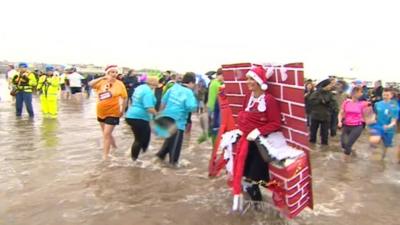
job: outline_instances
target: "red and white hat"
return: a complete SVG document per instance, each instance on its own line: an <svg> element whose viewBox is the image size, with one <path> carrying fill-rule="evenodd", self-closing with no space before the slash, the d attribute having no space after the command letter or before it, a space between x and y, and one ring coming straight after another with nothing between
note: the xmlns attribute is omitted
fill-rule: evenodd
<svg viewBox="0 0 400 225"><path fill-rule="evenodd" d="M267 72L262 65L257 65L250 69L246 74L246 76L251 78L255 80L260 86L262 90L266 90L268 89L267 80Z"/></svg>
<svg viewBox="0 0 400 225"><path fill-rule="evenodd" d="M110 70L114 70L112 69L118 70L118 69L117 65L109 65L105 68L105 73L107 74Z"/></svg>

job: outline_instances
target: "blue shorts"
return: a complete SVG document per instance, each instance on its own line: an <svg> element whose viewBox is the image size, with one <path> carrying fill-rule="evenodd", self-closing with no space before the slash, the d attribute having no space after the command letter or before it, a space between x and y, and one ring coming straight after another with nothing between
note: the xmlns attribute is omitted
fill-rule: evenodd
<svg viewBox="0 0 400 225"><path fill-rule="evenodd" d="M380 136L382 140L385 147L393 147L393 143L394 135L396 133L390 132L385 132L384 127L378 124L371 124L373 125L369 125L370 135L373 136Z"/></svg>

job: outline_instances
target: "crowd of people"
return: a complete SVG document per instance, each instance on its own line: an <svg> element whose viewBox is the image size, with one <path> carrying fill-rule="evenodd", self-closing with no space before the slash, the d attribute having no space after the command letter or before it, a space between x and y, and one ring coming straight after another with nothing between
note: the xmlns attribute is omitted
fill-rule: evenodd
<svg viewBox="0 0 400 225"><path fill-rule="evenodd" d="M160 76L140 76L132 70L123 76L116 66L107 67L103 77L96 74L82 76L74 66L68 66L61 70L50 65L46 66L43 72L39 70L28 70L28 63L19 63L16 69L11 64L6 75L9 82L10 94L15 97L16 116L21 117L24 103L30 118L35 117L32 105L32 94L38 93L44 118L57 118L59 96L63 99L72 99L81 102L84 91L89 98L93 89L98 97L97 114L104 139L104 159L108 158L110 147L116 147L112 132L115 126L119 124L119 118L125 114L126 120L134 134L135 140L132 146L132 159L136 160L139 156L140 150L145 152L149 144L151 132L150 125L151 120L158 117L169 118L173 120L177 128L175 134L167 138L162 150L156 155L161 159L165 158L166 153L171 152L171 164L177 164L184 131L189 132L191 127L191 112L205 113L208 115L205 121L200 121L204 133L198 142L204 141L210 136L213 144L217 135L220 121L220 113L217 95L224 81L221 69L208 74L208 83L203 79L199 79L195 73L188 73L183 76L171 71L166 71ZM359 80L349 83L331 76L315 84L312 80L305 81L305 105L311 145L316 143L318 129L320 134L320 144L326 146L329 142L329 136L336 137L338 129L341 129L340 146L343 150L345 160L349 161L355 153L353 146L366 127L369 131L371 146L376 146L382 141L383 145L382 158L386 155L387 148L393 147L393 141L399 116L399 91L392 88L383 88L381 81L375 81L375 88L369 89L364 82Z"/></svg>
<svg viewBox="0 0 400 225"><path fill-rule="evenodd" d="M125 117L126 123L131 127L134 137L134 141L131 148L131 154L132 160L137 161L141 151L145 152L149 146L151 133L150 121L157 119L157 124L162 124L167 119L172 120L176 128L166 139L161 149L157 154L158 159L163 160L169 153L169 161L173 166L178 164L184 132L190 132L191 126L191 112L207 112L205 106L210 98L213 107L218 104L216 100L218 87L222 84L222 70L210 74L207 78L211 80L213 91L209 94L207 82L203 79L199 80L196 74L190 72L183 75L168 71L164 72L161 76L150 76L138 74L132 69L126 75L121 74L119 68L115 65L108 66L102 75L82 75L78 72L76 67L68 66L61 70L51 65L47 65L43 72L38 70L29 70L27 63L19 63L16 68L10 64L6 77L9 83L10 94L14 96L16 108L16 116L21 118L24 104L31 119L35 116L32 105L32 95L39 95L40 102L43 118L56 119L58 112L58 103L59 99L81 102L85 92L88 98L93 90L97 98L97 119L100 125L103 136L103 159L109 159L111 148L117 148L112 132L120 122L120 118ZM216 87L214 80L219 80ZM171 129L162 126L158 125L164 129Z"/></svg>
<svg viewBox="0 0 400 225"><path fill-rule="evenodd" d="M82 92L87 91L87 96L93 90L97 98L96 113L103 137L103 159L107 160L112 156L111 149L118 146L112 133L123 117L132 130L133 138L131 149L131 159L136 163L140 157L140 153L147 151L153 133L165 139L160 149L155 155L156 160L163 161L169 156L169 164L174 167L178 165L185 132L189 133L191 129L191 115L195 112L206 115L208 124L201 123L203 131L201 142L210 137L214 146L221 121L221 111L218 100L218 95L224 83L223 72L221 68L214 72L208 73L206 79L200 79L194 72L188 72L183 75L168 71L159 76L139 76L132 70L123 76L115 64L105 67L104 75L82 76L75 67L66 67L62 72L50 65L46 66L44 73L32 73L26 63L20 63L16 71L11 65L7 75L10 85L10 94L15 96L16 116L21 117L24 102L30 118L34 117L32 102L32 94L36 91L39 95L43 118L57 119L59 95L63 99L73 98L77 103L82 101ZM374 89L369 90L365 83L357 81L349 84L334 77L330 77L315 84L312 80L305 81L305 107L311 145L317 143L317 133L320 129L320 142L323 147L329 144L329 136L333 137L337 136L337 130L341 129L340 143L345 161L349 161L354 153L353 145L367 127L371 146L377 147L382 141L383 145L382 158L384 158L388 148L395 147L393 142L399 117L400 93L392 88L383 88L381 82L377 81ZM238 142L232 162L231 176L234 198L233 211L241 211L243 204L242 188L253 201L263 201L259 185L269 183L268 164L272 159L265 159L260 151L260 140L280 131L281 121L279 105L273 96L269 93L265 68L258 66L248 71L246 75L249 92L237 119L236 130L232 131L231 144ZM398 159L400 163L400 144L398 150Z"/></svg>
<svg viewBox="0 0 400 225"><path fill-rule="evenodd" d="M164 159L166 154L170 153L170 164L176 164L178 160L184 132L191 132L191 112L206 113L208 124L201 122L203 134L199 143L211 137L213 145L217 136L220 120L220 112L217 95L224 81L222 74L222 68L208 74L208 82L203 79L199 79L195 73L188 73L183 76L171 71L166 71L160 76L140 76L131 70L123 76L115 65L107 67L104 76L96 74L83 76L72 66L68 66L61 70L50 65L46 66L43 72L39 70L28 70L28 63L19 63L16 69L11 64L6 75L9 82L10 94L15 97L16 116L21 117L24 103L30 118L35 117L32 105L32 94L38 93L44 118L57 118L59 96L63 99L73 99L78 102L82 101L83 93L89 98L93 88L98 98L97 113L104 139L104 159L108 158L111 147L117 148L112 133L114 127L119 124L119 118L124 115L135 136L135 140L132 146L132 159L136 160L139 156L140 151L146 151L150 141L151 132L150 121L155 118L162 117L159 121L169 118L173 120L176 126L176 132L171 136L167 138L162 149L157 155L160 159ZM393 88L383 88L381 81L376 81L374 89L368 88L364 82L356 81L349 83L331 76L316 83L311 80L305 81L305 100L307 123L310 133L310 144L316 144L319 129L321 145L327 146L329 142L329 136L336 137L338 129L341 129L340 146L343 150L345 160L349 161L354 153L353 146L364 130L369 130L371 146L376 146L382 141L383 145L382 158L384 158L388 148L392 147L399 116L399 101L400 92ZM400 160L400 145L399 147L399 162Z"/></svg>
<svg viewBox="0 0 400 225"><path fill-rule="evenodd" d="M376 81L373 88L368 89L366 83L358 80L351 83L346 82L333 76L332 76L315 84L312 80L307 80L305 87L305 101L307 118L307 122L310 132L310 144L316 144L318 128L320 130L321 146L327 146L329 141L329 136L334 137L337 135L337 130L341 129L340 146L343 150L345 161L350 161L355 152L353 146L361 135L364 129L368 129L370 145L375 148L382 142L383 143L382 158L384 160L388 148L394 147L394 139L399 119L400 91L392 87L383 88L381 81ZM400 163L400 144L398 147L398 160Z"/></svg>

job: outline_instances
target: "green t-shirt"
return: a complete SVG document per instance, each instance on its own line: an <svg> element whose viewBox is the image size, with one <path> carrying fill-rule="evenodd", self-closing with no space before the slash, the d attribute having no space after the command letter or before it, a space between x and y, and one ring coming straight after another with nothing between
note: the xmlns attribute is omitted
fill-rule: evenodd
<svg viewBox="0 0 400 225"><path fill-rule="evenodd" d="M222 84L219 80L215 79L213 80L212 80L209 87L208 100L207 106L210 111L213 112L215 107L215 105L217 98L219 90L219 89L222 85Z"/></svg>

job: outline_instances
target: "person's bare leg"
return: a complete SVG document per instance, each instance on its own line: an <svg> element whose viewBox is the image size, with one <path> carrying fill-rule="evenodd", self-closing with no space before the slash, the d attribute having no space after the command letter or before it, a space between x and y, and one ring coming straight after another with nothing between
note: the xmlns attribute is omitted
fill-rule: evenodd
<svg viewBox="0 0 400 225"><path fill-rule="evenodd" d="M69 89L69 86L68 89L66 91L66 97L67 101L69 98L70 100L72 96L70 95L72 95Z"/></svg>
<svg viewBox="0 0 400 225"><path fill-rule="evenodd" d="M115 149L117 148L116 144L115 139L112 134L111 136L111 147ZM101 126L102 133L104 133L104 129L105 125L104 123L100 123L100 128Z"/></svg>
<svg viewBox="0 0 400 225"><path fill-rule="evenodd" d="M104 133L104 129L105 125L104 123L100 122L100 126L102 131L102 135Z"/></svg>
<svg viewBox="0 0 400 225"><path fill-rule="evenodd" d="M107 160L109 157L110 150L112 137L112 133L114 129L114 127L116 126L112 125L105 124L103 134L104 141L103 152L103 160Z"/></svg>
<svg viewBox="0 0 400 225"><path fill-rule="evenodd" d="M104 129L105 125L103 122L99 122L101 130L102 137L104 138ZM104 140L103 138L103 143L104 141Z"/></svg>
<svg viewBox="0 0 400 225"><path fill-rule="evenodd" d="M387 149L387 147L383 147L382 155L381 160L384 160L386 156L387 152L388 147Z"/></svg>
<svg viewBox="0 0 400 225"><path fill-rule="evenodd" d="M113 149L113 150L117 149L117 144L116 146L115 137L114 139L113 135L111 135L111 146Z"/></svg>
<svg viewBox="0 0 400 225"><path fill-rule="evenodd" d="M400 162L400 144L398 145L397 154L397 160L399 164Z"/></svg>
<svg viewBox="0 0 400 225"><path fill-rule="evenodd" d="M75 95L74 93L74 97L76 101L76 102L80 103L82 98L82 93L76 93Z"/></svg>

